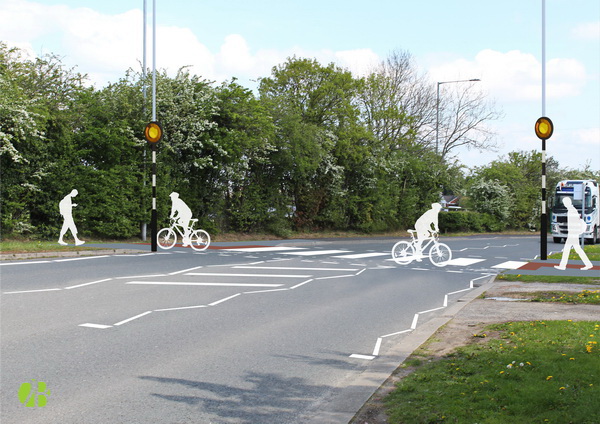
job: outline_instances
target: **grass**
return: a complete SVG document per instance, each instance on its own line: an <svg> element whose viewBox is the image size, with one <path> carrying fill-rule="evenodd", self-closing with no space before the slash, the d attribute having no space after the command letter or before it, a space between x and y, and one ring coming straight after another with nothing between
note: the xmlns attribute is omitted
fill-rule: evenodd
<svg viewBox="0 0 600 424"><path fill-rule="evenodd" d="M71 241L71 244L67 246L58 245L57 241L41 241L11 240L0 241L0 253L37 253L53 251L54 252L70 251L93 250L97 250L97 247L90 247L85 245L79 246L75 246ZM91 242L87 241L87 243L97 243L95 242Z"/></svg>
<svg viewBox="0 0 600 424"><path fill-rule="evenodd" d="M499 274L496 278L496 280L505 281L537 282L544 283L563 283L586 284L600 285L600 277L563 276L555 276L533 275L507 274Z"/></svg>
<svg viewBox="0 0 600 424"><path fill-rule="evenodd" d="M584 245L584 250L586 254L591 261L600 261L600 244L595 245ZM569 259L576 260L580 260L579 255L572 248L569 255ZM562 259L562 246L561 251L548 256L549 259Z"/></svg>
<svg viewBox="0 0 600 424"><path fill-rule="evenodd" d="M522 301L541 302L576 304L585 304L600 305L600 290L585 290L578 292L553 291L531 292L511 292L510 295L516 299L525 299ZM486 297L485 292L480 298L485 299Z"/></svg>
<svg viewBox="0 0 600 424"><path fill-rule="evenodd" d="M566 423L591 424L600 422L600 411L597 407L597 400L600 396L600 347L597 342L600 338L600 322L537 321L496 324L486 328L486 333L473 337L480 342L463 347L441 360L424 364L402 380L386 399L386 407L390 423L478 423L485 424L524 423ZM491 338L487 333L498 335Z"/></svg>
<svg viewBox="0 0 600 424"><path fill-rule="evenodd" d="M584 290L578 293L576 292L540 292L527 294L531 297L530 301L535 302L569 303L572 304L591 304L600 305L600 290Z"/></svg>

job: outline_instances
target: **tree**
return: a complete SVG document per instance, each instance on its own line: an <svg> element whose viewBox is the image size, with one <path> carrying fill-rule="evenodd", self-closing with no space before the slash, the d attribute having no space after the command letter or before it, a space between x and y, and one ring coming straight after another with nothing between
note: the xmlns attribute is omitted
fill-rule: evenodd
<svg viewBox="0 0 600 424"><path fill-rule="evenodd" d="M0 149L2 204L2 223L4 231L30 232L36 227L39 234L56 224L58 213L53 214L47 207L60 184L69 181L69 173L64 170L72 164L72 145L70 136L80 116L76 98L85 90L83 83L85 77L69 69L65 69L57 57L51 55L31 60L24 58L17 49L8 49L5 44L0 44L0 84L2 88L0 98L0 136L2 144Z"/></svg>
<svg viewBox="0 0 600 424"><path fill-rule="evenodd" d="M429 133L434 126L435 118L435 109L431 107L435 104L435 95L429 87L425 76L418 74L412 58L408 52L394 52L369 75L365 78L361 89L358 95L358 101L361 111L361 116L367 128L380 143L387 148L399 148L411 146L429 147Z"/></svg>
<svg viewBox="0 0 600 424"><path fill-rule="evenodd" d="M475 84L454 84L452 89L442 89L439 106L439 146L436 147L443 158L447 157L458 148L465 147L469 149L486 150L495 150L494 133L485 125L490 121L498 119L502 115L494 109L493 103L487 100L485 94L477 88Z"/></svg>
<svg viewBox="0 0 600 424"><path fill-rule="evenodd" d="M287 195L294 208L294 221L297 228L308 227L318 223L321 218L327 220L325 212L332 203L332 198L339 194L343 180L343 170L334 154L335 147L344 141L357 119L357 111L352 102L357 86L350 72L339 68L334 65L322 66L315 60L294 58L287 59L285 64L273 68L271 77L261 79L259 89L262 100L273 117L277 130L275 141L277 152L273 157L274 166L280 170L280 181L283 192Z"/></svg>
<svg viewBox="0 0 600 424"><path fill-rule="evenodd" d="M510 213L511 205L513 200L513 196L508 187L497 180L488 180L484 178L477 178L471 184L467 193L470 198L471 203L475 211L492 215L500 220L506 226Z"/></svg>
<svg viewBox="0 0 600 424"><path fill-rule="evenodd" d="M225 184L224 191L224 200L221 226L230 230L244 232L266 230L276 227L283 218L282 213L286 206L281 197L278 185L273 183L278 178L270 157L275 151L274 141L275 127L271 118L264 106L254 95L252 91L241 86L234 79L224 83L217 89L218 111L213 118L217 126L213 129L213 137L229 153L222 164Z"/></svg>

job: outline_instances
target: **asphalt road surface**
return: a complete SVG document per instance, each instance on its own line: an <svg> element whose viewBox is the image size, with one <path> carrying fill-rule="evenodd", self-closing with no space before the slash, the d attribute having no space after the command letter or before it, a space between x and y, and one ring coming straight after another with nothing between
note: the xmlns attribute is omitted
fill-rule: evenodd
<svg viewBox="0 0 600 424"><path fill-rule="evenodd" d="M343 401L349 386L369 396L380 383L358 384L410 332L441 312L480 282L506 268L514 267L540 252L537 237L485 237L443 238L453 251L453 262L442 268L433 266L428 259L401 266L390 260L393 239L294 241L282 244L257 242L262 248L213 249L198 253L182 248L152 253L13 261L1 263L1 399L0 420L3 424L46 423L245 423L249 424L323 422L320 417ZM25 396L38 406L27 406L18 389L32 387Z"/></svg>

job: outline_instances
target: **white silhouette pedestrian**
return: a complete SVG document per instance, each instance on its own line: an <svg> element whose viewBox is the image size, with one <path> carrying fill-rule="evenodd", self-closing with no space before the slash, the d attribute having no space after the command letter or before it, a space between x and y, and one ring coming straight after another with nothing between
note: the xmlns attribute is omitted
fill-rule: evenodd
<svg viewBox="0 0 600 424"><path fill-rule="evenodd" d="M587 270L592 269L593 265L579 244L579 237L584 232L586 227L585 222L581 219L577 210L572 205L572 201L570 197L565 197L562 202L567 209L567 224L568 234L563 251L562 257L559 265L554 268L565 271L571 249L573 247L583 261L585 265L581 270Z"/></svg>
<svg viewBox="0 0 600 424"><path fill-rule="evenodd" d="M179 198L179 194L177 192L173 192L169 195L172 201L172 207L171 211L170 218L176 220L184 229L183 245L185 246L189 245L190 222L193 214L191 210L184 201Z"/></svg>
<svg viewBox="0 0 600 424"><path fill-rule="evenodd" d="M58 243L62 245L67 245L63 238L67 231L70 230L75 240L75 245L77 246L81 245L86 242L81 240L77 237L77 229L74 222L72 214L72 208L78 205L72 202L72 198L78 196L78 192L75 188L66 196L59 202L59 210L64 219L64 221L59 237Z"/></svg>
<svg viewBox="0 0 600 424"><path fill-rule="evenodd" d="M427 211L416 221L415 226L416 233L418 238L416 243L417 255L421 255L421 247L423 242L427 239L431 238L430 232L439 233L438 218L439 213L441 209L441 204L437 203L433 203L431 208Z"/></svg>

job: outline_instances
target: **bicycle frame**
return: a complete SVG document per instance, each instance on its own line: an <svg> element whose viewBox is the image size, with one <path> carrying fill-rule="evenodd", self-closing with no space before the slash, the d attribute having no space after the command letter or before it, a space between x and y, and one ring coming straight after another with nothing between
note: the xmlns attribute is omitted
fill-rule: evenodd
<svg viewBox="0 0 600 424"><path fill-rule="evenodd" d="M445 265L452 259L452 253L450 248L445 244L439 242L439 236L437 232L429 231L430 236L422 239L420 243L418 237L415 236L416 231L410 229L411 241L400 241L396 243L392 249L392 258L398 265L405 265L410 263L414 260L421 261L421 258L428 256L433 265L440 267ZM429 251L427 255L424 254L428 249Z"/></svg>
<svg viewBox="0 0 600 424"><path fill-rule="evenodd" d="M171 223L170 228L176 231L183 240L185 237L185 232L186 228L182 225L175 219L171 217ZM192 220L192 225L187 228L188 232L188 235L193 233L195 220Z"/></svg>
<svg viewBox="0 0 600 424"><path fill-rule="evenodd" d="M430 236L422 240L420 252L415 253L420 254L425 251L430 247L432 243L435 245L439 243L439 236L437 232L429 231ZM411 231L410 233L412 239L411 243L413 247L417 250L418 238L414 236L416 233Z"/></svg>
<svg viewBox="0 0 600 424"><path fill-rule="evenodd" d="M189 245L196 251L201 251L207 249L210 243L210 236L206 231L199 229L194 229L194 225L197 221L197 219L190 220L191 225L187 226L187 227L180 224L177 219L171 218L171 222L169 226L158 231L157 238L159 246L164 249L171 249L176 243L178 237L182 239L184 246Z"/></svg>

